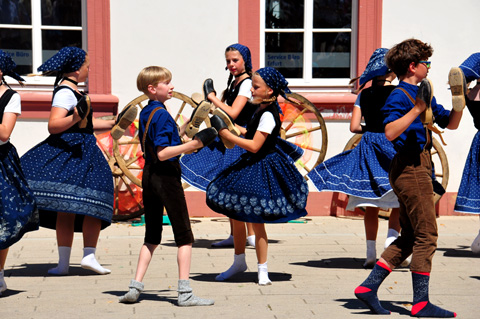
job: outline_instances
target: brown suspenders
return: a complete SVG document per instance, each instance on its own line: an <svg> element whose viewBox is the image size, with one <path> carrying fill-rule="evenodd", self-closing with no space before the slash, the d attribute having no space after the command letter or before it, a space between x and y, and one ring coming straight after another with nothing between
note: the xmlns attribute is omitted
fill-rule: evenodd
<svg viewBox="0 0 480 319"><path fill-rule="evenodd" d="M443 145L447 145L446 144L442 136L443 132L433 125L433 115L431 111L427 112L423 111L425 112L425 117L424 121L422 121L426 130L426 135L427 141L426 145L431 145L431 141L430 136L428 133L427 129L435 133L439 136L441 141ZM402 90L412 103L414 105L415 105L415 101L411 96L405 89L397 87L395 90Z"/></svg>
<svg viewBox="0 0 480 319"><path fill-rule="evenodd" d="M149 127L154 114L154 113L160 109L163 109L163 107L156 107L151 113L146 124L144 133L142 139L142 143L143 149L145 152L147 151L145 143L148 130ZM150 152L154 159L154 161L155 163L158 159L154 151L150 145L148 145L148 151Z"/></svg>

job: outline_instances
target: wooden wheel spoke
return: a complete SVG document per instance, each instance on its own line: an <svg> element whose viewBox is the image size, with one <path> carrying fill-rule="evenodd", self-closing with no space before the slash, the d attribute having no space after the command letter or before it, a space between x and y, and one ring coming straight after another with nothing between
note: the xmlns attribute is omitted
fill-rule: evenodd
<svg viewBox="0 0 480 319"><path fill-rule="evenodd" d="M287 134L285 138L287 139L301 135L306 135L312 132L317 131L323 129L319 126L317 127L306 129L300 130L296 132L288 134ZM287 131L287 130L288 129L284 130Z"/></svg>
<svg viewBox="0 0 480 319"><path fill-rule="evenodd" d="M179 118L184 109L184 108L187 103L184 101L181 106L174 120L175 120L176 123Z"/></svg>
<svg viewBox="0 0 480 319"><path fill-rule="evenodd" d="M128 141L120 141L116 142L121 146L126 145L131 145L140 144L139 139L132 139Z"/></svg>
<svg viewBox="0 0 480 319"><path fill-rule="evenodd" d="M130 168L132 164L134 164L139 158L140 157L136 156L134 157L129 160L125 162L125 165ZM134 167L131 167L134 169L141 168L138 166Z"/></svg>
<svg viewBox="0 0 480 319"><path fill-rule="evenodd" d="M289 125L285 128L285 131L287 131L298 121L300 117L304 115L306 111L308 111L307 107L306 109L305 107L302 111L297 114L296 114L295 118L291 120Z"/></svg>

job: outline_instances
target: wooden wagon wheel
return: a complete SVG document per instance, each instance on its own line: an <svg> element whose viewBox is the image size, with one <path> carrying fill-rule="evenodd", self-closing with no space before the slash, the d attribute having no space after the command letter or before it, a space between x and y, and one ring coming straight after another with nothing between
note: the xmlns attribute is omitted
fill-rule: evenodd
<svg viewBox="0 0 480 319"><path fill-rule="evenodd" d="M115 201L114 220L124 220L133 218L143 214L143 204L140 196L138 196L138 191L141 191L141 178L144 162L138 134L138 123L133 123L130 128L126 130L123 136L117 140L113 140L113 159L106 158L111 168L114 179ZM196 105L190 97L178 92L173 92L173 98L167 101L165 104L179 126L184 123L185 117L182 112L187 113L189 117L190 113ZM136 208L126 212L121 210L120 195L121 191L123 196L129 197L130 202L136 203ZM126 105L135 105L141 111L148 102L147 95L141 95Z"/></svg>
<svg viewBox="0 0 480 319"><path fill-rule="evenodd" d="M301 95L293 93L288 95L289 100L281 104L284 113L281 134L282 138L299 146L304 149L305 153L297 162L297 166L304 176L323 160L326 154L327 136L325 121L315 106ZM113 159L108 159L115 180L115 195L116 207L119 207L119 193L123 188L124 194L130 195L132 199L136 198L135 187L141 187L141 180L139 176L143 167L143 160L139 143L138 128L132 124L132 128L126 130L123 136L118 140L113 140ZM165 103L171 114L175 114L174 119L180 127L188 119L196 104L190 97L178 92L173 92L173 98ZM118 208L114 213L114 220L124 220L139 216L143 213L143 205L141 201L137 201L138 208L135 212L119 214ZM135 105L140 111L147 103L147 95L141 95L126 105ZM210 126L209 118L207 118L200 128ZM184 188L188 188L188 184L183 184Z"/></svg>
<svg viewBox="0 0 480 319"><path fill-rule="evenodd" d="M315 106L311 102L301 95L296 93L289 93L286 97L293 102L286 100L280 104L283 112L282 120L281 137L286 140L301 147L304 151L304 155L296 163L296 165L302 175L304 176L320 163L324 160L326 154L328 141L327 136L327 132L325 122L321 114Z"/></svg>
<svg viewBox="0 0 480 319"><path fill-rule="evenodd" d="M433 137L432 140L432 151L431 149L432 160L435 170L435 176L437 180L442 186L445 190L447 188L449 177L449 167L447 157L445 152L439 141ZM352 149L356 147L361 140L362 134L355 134L347 143L344 149L344 151ZM435 193L434 199L436 204L440 200L441 196Z"/></svg>

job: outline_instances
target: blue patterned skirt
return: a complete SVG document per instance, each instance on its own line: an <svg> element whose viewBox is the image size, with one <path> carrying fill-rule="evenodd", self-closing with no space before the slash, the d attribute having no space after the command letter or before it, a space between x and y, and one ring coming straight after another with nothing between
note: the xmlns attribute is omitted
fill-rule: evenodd
<svg viewBox="0 0 480 319"><path fill-rule="evenodd" d="M308 185L295 166L293 161L283 153L276 151L263 157L245 153L234 163L222 172L209 184L206 192L207 204L212 210L239 221L258 223L282 223L307 215L305 208L308 195Z"/></svg>
<svg viewBox="0 0 480 319"><path fill-rule="evenodd" d="M180 159L181 168L183 181L196 188L202 191L206 191L207 187L212 180L221 172L236 161L243 154L247 152L245 150L236 145L231 149L226 149L222 141L217 137L215 141L195 153L183 155ZM277 142L277 150L284 153L295 161L303 155L303 149L294 144L279 138Z"/></svg>
<svg viewBox="0 0 480 319"><path fill-rule="evenodd" d="M396 153L392 143L387 140L384 133L378 133L366 132L362 137L361 141L354 149L346 151L337 155L318 165L306 175L319 191L328 191L339 192L363 198L374 199L378 199L382 197L392 190L389 180L388 174L390 163Z"/></svg>
<svg viewBox="0 0 480 319"><path fill-rule="evenodd" d="M35 195L40 212L40 226L55 229L57 212L73 213L77 215L75 221L75 231L81 233L84 215L100 219L102 223L102 229L110 225L113 212L113 184L112 173L104 156L96 143L96 139L93 134L79 133L63 133L61 134L51 135L44 141L37 145L22 156L21 162L28 182Z"/></svg>
<svg viewBox="0 0 480 319"><path fill-rule="evenodd" d="M26 232L38 230L39 226L39 215L33 194L28 185L20 165L20 160L14 146L10 143L0 145L0 188L1 192L0 205L0 249L6 249L21 239Z"/></svg>
<svg viewBox="0 0 480 319"><path fill-rule="evenodd" d="M479 165L480 157L480 131L475 134L468 156L466 160L460 185L458 192L454 210L455 211L463 213L469 213L480 214L480 163Z"/></svg>

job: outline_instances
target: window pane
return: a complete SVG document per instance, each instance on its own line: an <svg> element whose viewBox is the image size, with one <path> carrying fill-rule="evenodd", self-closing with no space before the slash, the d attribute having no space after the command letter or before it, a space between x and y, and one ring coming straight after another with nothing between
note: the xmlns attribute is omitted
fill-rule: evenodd
<svg viewBox="0 0 480 319"><path fill-rule="evenodd" d="M314 0L314 17L313 15L314 23L313 28L350 28L351 26L352 4L352 0Z"/></svg>
<svg viewBox="0 0 480 319"><path fill-rule="evenodd" d="M19 29L0 29L0 48L11 55L12 59L14 60L17 65L16 72L20 74L27 74L32 73L32 35L31 30Z"/></svg>
<svg viewBox="0 0 480 319"><path fill-rule="evenodd" d="M70 26L81 26L81 0L41 0L42 16L42 25Z"/></svg>
<svg viewBox="0 0 480 319"><path fill-rule="evenodd" d="M274 29L283 28L304 28L304 0L266 0L266 28L276 28Z"/></svg>
<svg viewBox="0 0 480 319"><path fill-rule="evenodd" d="M42 63L55 54L57 51L66 46L73 46L77 47L82 48L82 31L76 31L54 30L43 30L42 33L42 41L43 45L42 50Z"/></svg>
<svg viewBox="0 0 480 319"><path fill-rule="evenodd" d="M0 1L0 24L16 24L31 25L31 0L12 0L8 1Z"/></svg>
<svg viewBox="0 0 480 319"><path fill-rule="evenodd" d="M303 33L266 33L265 38L266 47L265 48L265 66L274 67L283 74L287 78L303 78Z"/></svg>
<svg viewBox="0 0 480 319"><path fill-rule="evenodd" d="M344 32L346 33L314 33L313 38L312 74L313 78L350 78L350 59L351 37L350 33Z"/></svg>

